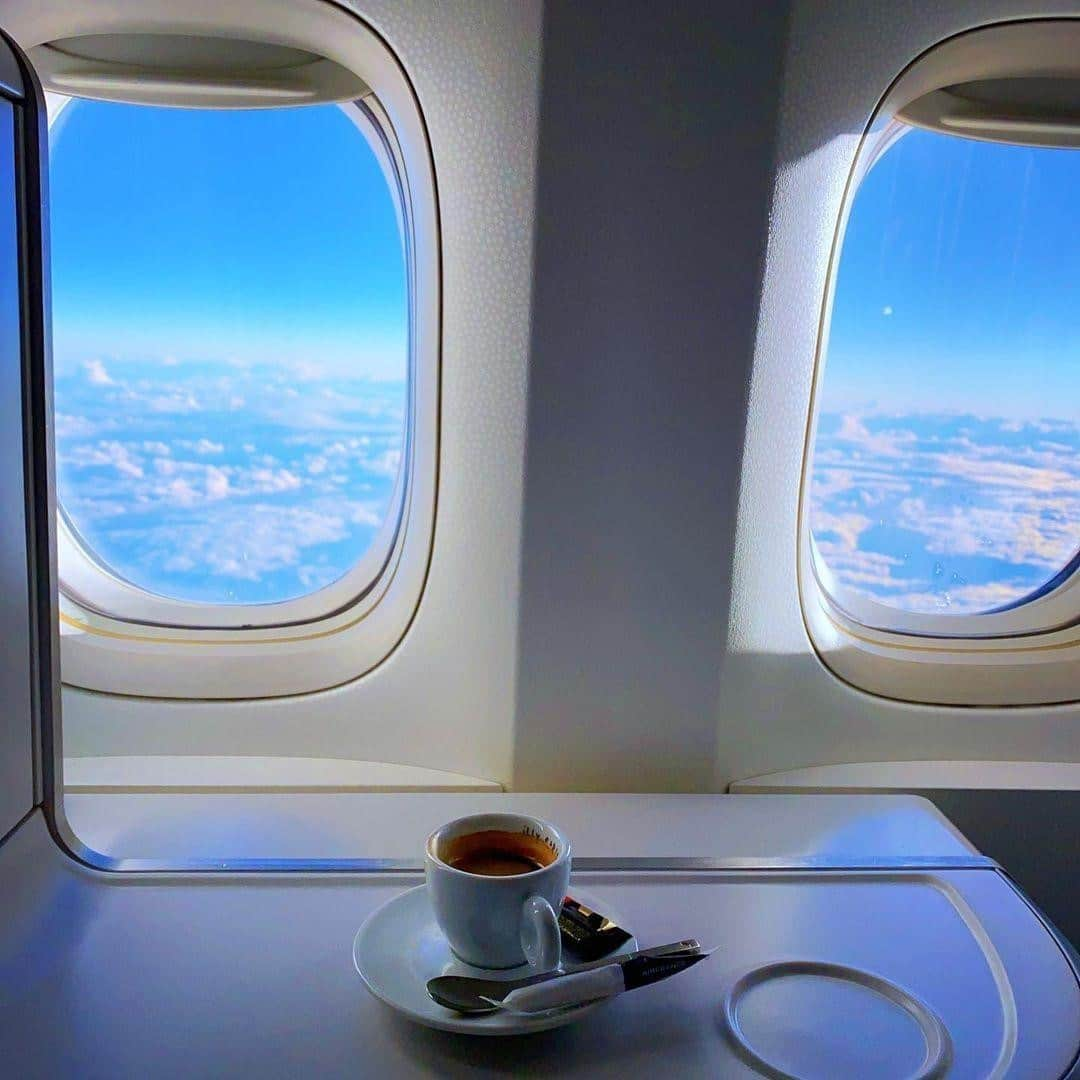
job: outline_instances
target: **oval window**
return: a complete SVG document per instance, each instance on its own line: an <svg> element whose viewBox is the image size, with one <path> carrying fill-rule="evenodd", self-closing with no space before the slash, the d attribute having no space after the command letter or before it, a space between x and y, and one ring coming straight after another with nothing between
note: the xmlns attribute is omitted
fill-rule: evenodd
<svg viewBox="0 0 1080 1080"><path fill-rule="evenodd" d="M70 100L53 120L50 165L57 479L61 511L84 551L103 571L157 596L204 605L274 603L305 596L343 577L387 531L406 439L409 335L407 275L398 195L390 174L346 105L238 110L188 109Z"/></svg>
<svg viewBox="0 0 1080 1080"><path fill-rule="evenodd" d="M1080 151L992 143L909 128L882 153L856 191L839 258L819 397L808 518L827 589L839 600L860 598L904 612L964 615L1016 606L1054 586L1075 569L1080 532Z"/></svg>

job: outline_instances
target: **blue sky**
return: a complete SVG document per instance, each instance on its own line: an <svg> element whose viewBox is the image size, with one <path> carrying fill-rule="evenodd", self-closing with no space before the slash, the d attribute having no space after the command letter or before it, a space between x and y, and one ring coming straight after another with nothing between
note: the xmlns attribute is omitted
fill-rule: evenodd
<svg viewBox="0 0 1080 1080"><path fill-rule="evenodd" d="M912 130L887 151L860 185L849 217L835 289L828 354L830 400L849 407L949 411L1042 418L1049 413L1080 421L1080 403L1075 368L1080 348L1080 220L1080 155L1075 150L1013 147Z"/></svg>
<svg viewBox="0 0 1080 1080"><path fill-rule="evenodd" d="M268 602L302 594L341 577L367 548L386 514L401 455L405 417L407 338L405 266L394 202L377 159L349 117L336 106L224 112L73 102L62 111L51 132L51 206L56 426L60 501L86 541L111 569L142 587L182 599L215 602Z"/></svg>
<svg viewBox="0 0 1080 1080"><path fill-rule="evenodd" d="M1080 151L1011 147L912 130L891 147L865 178L854 199L839 263L821 395L811 493L811 527L826 562L841 584L891 605L915 611L967 613L1014 602L1049 580L1077 551L1080 512Z"/></svg>

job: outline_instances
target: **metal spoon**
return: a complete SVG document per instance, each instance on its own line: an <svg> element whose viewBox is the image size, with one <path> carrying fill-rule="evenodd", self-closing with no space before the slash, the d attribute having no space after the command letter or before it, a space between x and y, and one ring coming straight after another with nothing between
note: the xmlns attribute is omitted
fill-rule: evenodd
<svg viewBox="0 0 1080 1080"><path fill-rule="evenodd" d="M601 967L640 956L654 957L701 951L699 943L694 938L639 951L629 954L615 955L565 969L505 980L450 975L436 977L427 982L429 996L440 1005L466 1015L481 1015L496 1012L499 1008L484 998L500 1001L513 990L560 977L569 974Z"/></svg>

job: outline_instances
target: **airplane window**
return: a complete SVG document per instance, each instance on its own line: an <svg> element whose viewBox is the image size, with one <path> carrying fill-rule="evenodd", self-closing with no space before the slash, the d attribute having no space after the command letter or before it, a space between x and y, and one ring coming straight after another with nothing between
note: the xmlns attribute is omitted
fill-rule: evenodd
<svg viewBox="0 0 1080 1080"><path fill-rule="evenodd" d="M408 284L397 194L371 145L345 108L334 105L242 110L168 108L71 99L55 117L50 133L54 388L58 496L62 511L86 552L107 572L151 594L208 605L280 602L306 595L339 579L368 552L391 510L407 430Z"/></svg>
<svg viewBox="0 0 1080 1080"><path fill-rule="evenodd" d="M910 128L885 151L856 191L839 258L818 405L810 485L809 524L829 590L911 613L974 614L1016 605L1056 585L1076 567L1080 531L1080 151L982 142Z"/></svg>

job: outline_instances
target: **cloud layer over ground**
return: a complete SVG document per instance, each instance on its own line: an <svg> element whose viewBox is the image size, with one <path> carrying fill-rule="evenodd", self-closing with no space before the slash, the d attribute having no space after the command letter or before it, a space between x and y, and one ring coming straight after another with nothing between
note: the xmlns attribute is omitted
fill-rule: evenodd
<svg viewBox="0 0 1080 1080"><path fill-rule="evenodd" d="M1080 423L1061 420L1026 421L965 415L827 413L819 418L812 477L810 525L821 555L838 584L895 607L914 612L972 613L1015 602L1046 583L1071 560L1080 545Z"/></svg>
<svg viewBox="0 0 1080 1080"><path fill-rule="evenodd" d="M344 379L316 366L112 362L100 359L57 375L55 392L59 487L62 506L88 545L115 573L153 592L187 600L219 603L266 602L299 596L341 578L367 550L386 517L403 450L406 384ZM895 607L916 612L966 613L982 611L1019 600L1051 579L1076 554L1080 516L1080 425L1073 421L1012 419L924 413L832 412L820 416L812 474L810 525L820 553L838 584Z"/></svg>
<svg viewBox="0 0 1080 1080"><path fill-rule="evenodd" d="M57 375L55 389L58 480L61 505L90 548L114 572L147 590L179 599L219 603L270 602L302 595L342 577L367 550L387 514L402 454L406 384L343 378L309 363L301 369L273 365L176 362L133 363L97 359Z"/></svg>

